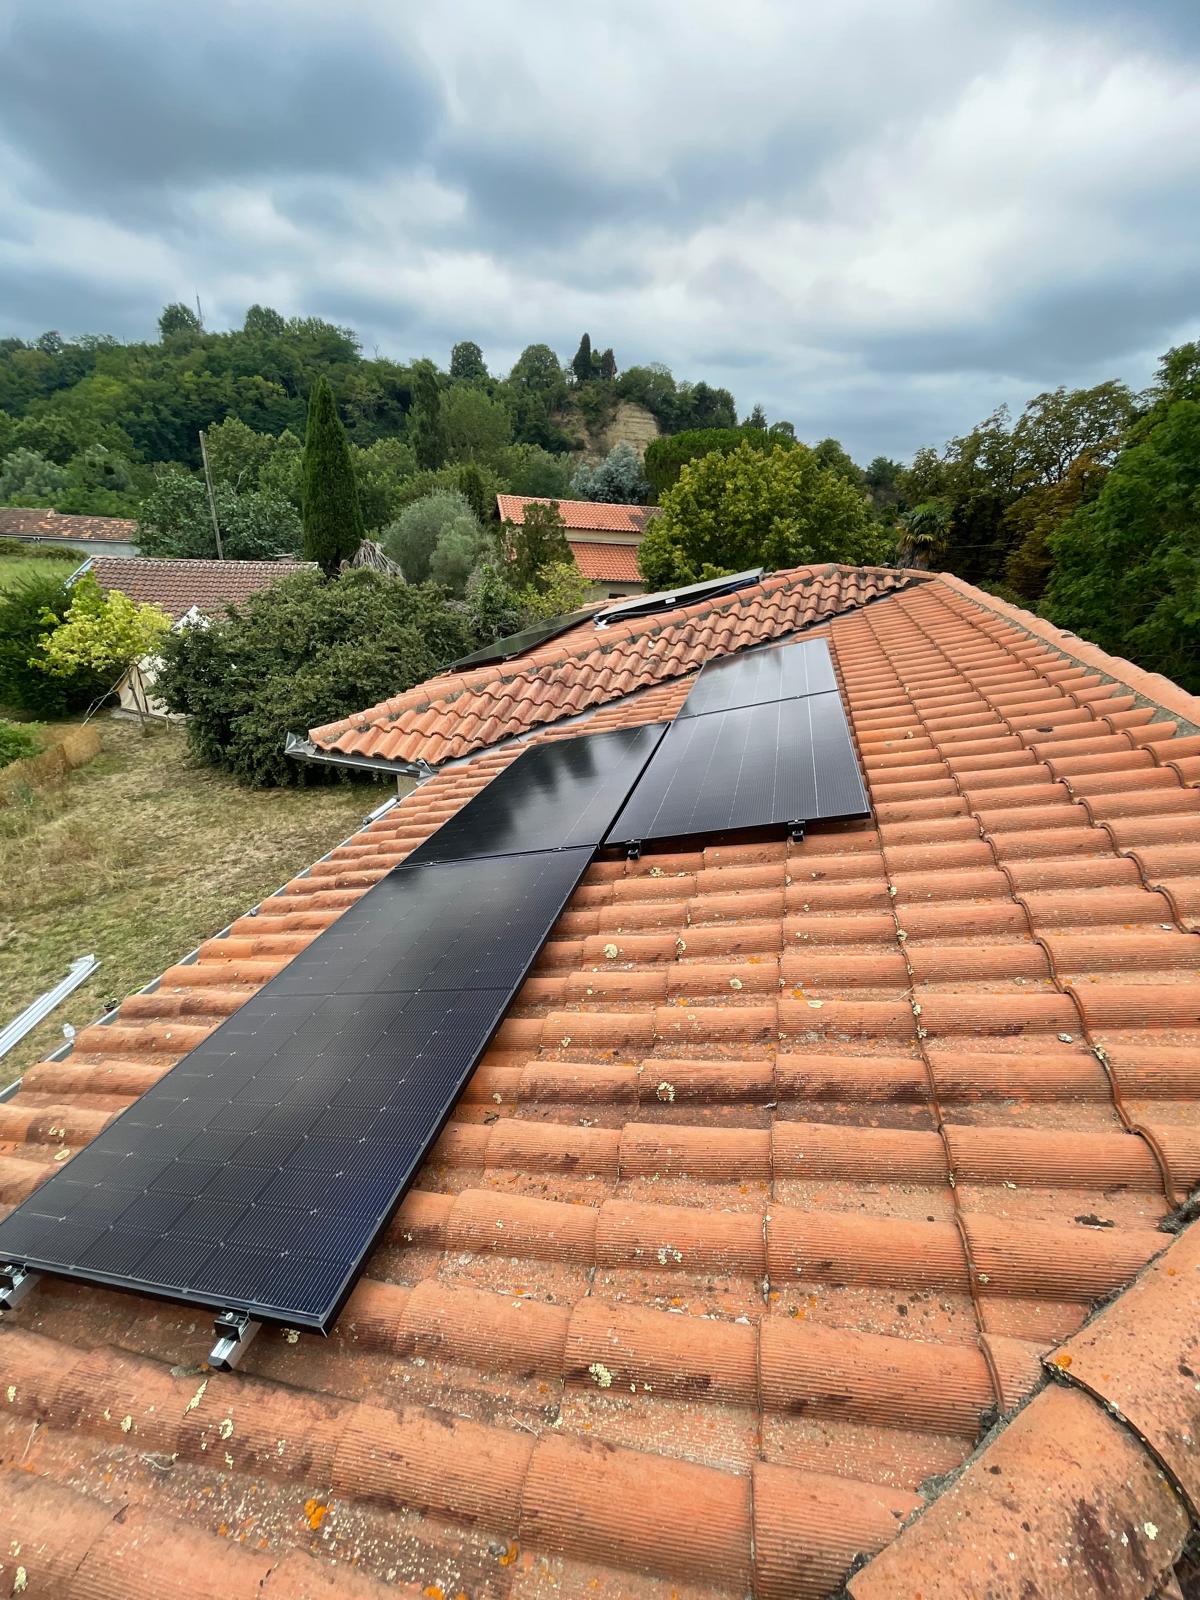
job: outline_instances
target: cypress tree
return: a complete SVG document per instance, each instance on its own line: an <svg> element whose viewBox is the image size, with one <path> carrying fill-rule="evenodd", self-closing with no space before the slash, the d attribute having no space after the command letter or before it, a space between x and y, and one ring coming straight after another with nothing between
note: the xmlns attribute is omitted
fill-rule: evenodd
<svg viewBox="0 0 1200 1600"><path fill-rule="evenodd" d="M608 381L616 380L617 372L617 365L612 347L608 347L601 355L599 366L599 374L602 379Z"/></svg>
<svg viewBox="0 0 1200 1600"><path fill-rule="evenodd" d="M577 382L582 383L590 380L593 376L593 360L589 333L584 332L582 336L578 350L572 362L572 368Z"/></svg>
<svg viewBox="0 0 1200 1600"><path fill-rule="evenodd" d="M431 361L422 359L413 364L413 396L407 424L409 438L419 467L425 469L435 469L442 464L445 453L444 430L441 413L441 396L436 369Z"/></svg>
<svg viewBox="0 0 1200 1600"><path fill-rule="evenodd" d="M329 380L322 375L316 380L310 395L302 465L303 547L305 558L317 562L329 576L337 573L341 560L352 558L366 536L348 439L338 414Z"/></svg>

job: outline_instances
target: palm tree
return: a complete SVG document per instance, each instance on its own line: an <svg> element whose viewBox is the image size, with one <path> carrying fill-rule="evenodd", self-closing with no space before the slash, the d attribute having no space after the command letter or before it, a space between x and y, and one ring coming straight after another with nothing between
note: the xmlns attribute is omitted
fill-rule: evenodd
<svg viewBox="0 0 1200 1600"><path fill-rule="evenodd" d="M951 513L945 503L937 500L929 500L918 505L901 516L900 521L903 536L900 553L903 565L927 570L932 560L942 553L948 542L951 529Z"/></svg>

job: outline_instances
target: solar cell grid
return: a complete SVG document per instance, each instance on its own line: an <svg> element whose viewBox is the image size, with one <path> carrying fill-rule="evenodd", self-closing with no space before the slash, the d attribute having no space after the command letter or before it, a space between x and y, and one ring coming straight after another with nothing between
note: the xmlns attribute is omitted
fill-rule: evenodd
<svg viewBox="0 0 1200 1600"><path fill-rule="evenodd" d="M710 663L702 669L679 715L679 719L836 690L837 682L826 640L814 639L750 651Z"/></svg>

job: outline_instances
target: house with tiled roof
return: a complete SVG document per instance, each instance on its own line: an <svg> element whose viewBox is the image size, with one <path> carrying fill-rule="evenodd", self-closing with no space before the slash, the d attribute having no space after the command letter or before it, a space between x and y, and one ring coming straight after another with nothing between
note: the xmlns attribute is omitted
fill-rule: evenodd
<svg viewBox="0 0 1200 1600"><path fill-rule="evenodd" d="M117 590L140 604L154 604L164 609L174 622L193 612L211 616L242 602L284 578L300 571L315 570L315 564L289 558L276 560L208 560L97 555L90 558L72 575L76 578L90 572L104 591Z"/></svg>
<svg viewBox="0 0 1200 1600"><path fill-rule="evenodd" d="M76 548L86 552L102 549L108 554L131 556L136 553L137 524L135 519L65 514L48 509L0 507L0 540L11 539L27 542L45 542Z"/></svg>
<svg viewBox="0 0 1200 1600"><path fill-rule="evenodd" d="M500 520L521 525L527 505L556 503L563 518L572 555L589 585L589 594L596 599L613 598L643 592L645 588L637 563L637 548L649 523L661 512L659 507L570 500L552 501L543 497L497 494L497 510Z"/></svg>
<svg viewBox="0 0 1200 1600"><path fill-rule="evenodd" d="M952 577L832 566L776 573L729 593L631 619L586 618L520 657L449 673L309 735L309 756L362 763L402 779L406 793L323 859L36 1068L0 1108L0 1202L18 1205L531 747L672 720L703 667L753 648L824 640L867 794L867 814L749 838L705 838L596 856L568 901L327 1338L264 1325L236 1373L205 1369L208 1331L194 1309L46 1277L0 1325L0 1421L9 1468L0 1508L2 1575L31 1594L448 1596L911 1600L1178 1600L1195 1580L1188 1542L1200 1502L1200 795L1200 699Z"/></svg>

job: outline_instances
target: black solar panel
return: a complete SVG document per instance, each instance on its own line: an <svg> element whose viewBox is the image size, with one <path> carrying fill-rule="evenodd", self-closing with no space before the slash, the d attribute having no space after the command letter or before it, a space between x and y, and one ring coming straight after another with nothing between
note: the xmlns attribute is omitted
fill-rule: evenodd
<svg viewBox="0 0 1200 1600"><path fill-rule="evenodd" d="M763 568L758 568L653 594L634 596L596 614L596 625L602 628L613 623L696 603L705 599L720 597L757 583L763 578Z"/></svg>
<svg viewBox="0 0 1200 1600"><path fill-rule="evenodd" d="M598 607L590 606L568 614L564 614L501 639L452 663L447 671L467 670L488 664L505 662L555 638L576 625L595 616Z"/></svg>
<svg viewBox="0 0 1200 1600"><path fill-rule="evenodd" d="M0 1225L0 1259L24 1267L327 1332L380 1230L397 1205L552 925L594 853L591 847L394 870Z"/></svg>
<svg viewBox="0 0 1200 1600"><path fill-rule="evenodd" d="M408 864L599 844L613 817L662 738L665 724L654 724L532 745L408 857Z"/></svg>
<svg viewBox="0 0 1200 1600"><path fill-rule="evenodd" d="M826 640L814 639L750 651L705 665L679 714L680 719L780 700L837 690L837 682Z"/></svg>
<svg viewBox="0 0 1200 1600"><path fill-rule="evenodd" d="M671 725L657 753L607 835L607 844L622 844L702 833L716 833L865 813L868 806L839 694L834 691L680 720Z"/></svg>

